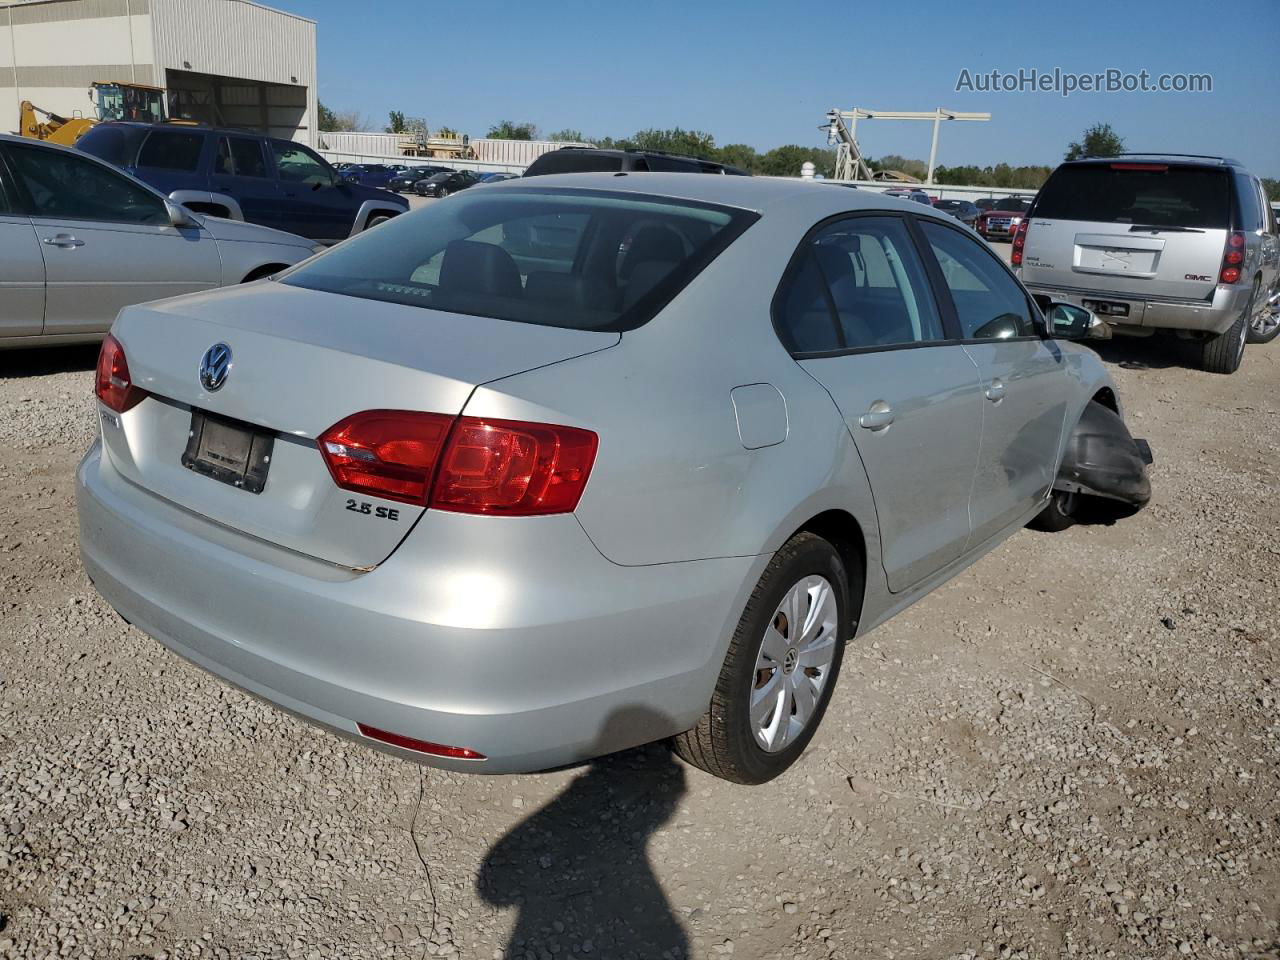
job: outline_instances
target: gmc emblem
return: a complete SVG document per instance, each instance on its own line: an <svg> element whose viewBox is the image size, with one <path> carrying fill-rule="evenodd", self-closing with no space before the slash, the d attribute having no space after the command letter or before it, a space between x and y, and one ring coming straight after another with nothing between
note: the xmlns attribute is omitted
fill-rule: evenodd
<svg viewBox="0 0 1280 960"><path fill-rule="evenodd" d="M1185 274L1184 277L1185 280L1201 282L1208 282L1212 280L1212 276L1203 275Z"/></svg>

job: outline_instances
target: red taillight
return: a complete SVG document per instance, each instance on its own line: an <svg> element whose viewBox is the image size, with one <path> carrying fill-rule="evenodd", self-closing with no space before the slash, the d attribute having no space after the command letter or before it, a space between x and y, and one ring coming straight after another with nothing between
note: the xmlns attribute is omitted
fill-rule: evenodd
<svg viewBox="0 0 1280 960"><path fill-rule="evenodd" d="M123 413L140 403L147 395L145 391L133 385L123 348L115 337L108 334L102 344L96 370L95 394L104 405L118 413Z"/></svg>
<svg viewBox="0 0 1280 960"><path fill-rule="evenodd" d="M327 430L318 439L320 451L337 485L342 488L402 502L425 505L435 467L454 418L448 415L391 410L373 410L350 416Z"/></svg>
<svg viewBox="0 0 1280 960"><path fill-rule="evenodd" d="M1143 171L1150 172L1167 172L1169 168L1167 164L1150 163L1110 163L1109 168L1115 170Z"/></svg>
<svg viewBox="0 0 1280 960"><path fill-rule="evenodd" d="M1012 243L1012 247L1010 260L1012 266L1018 266L1022 265L1026 237L1029 227L1029 219L1024 217L1018 225Z"/></svg>
<svg viewBox="0 0 1280 960"><path fill-rule="evenodd" d="M1223 263L1220 273L1220 282L1224 284L1234 284L1240 280L1241 272L1239 266L1243 263L1246 241L1244 233L1240 231L1232 231L1228 234L1223 259Z"/></svg>
<svg viewBox="0 0 1280 960"><path fill-rule="evenodd" d="M429 506L454 512L514 515L536 515L572 512L577 505L592 467L597 447L596 433L571 427L468 417L461 417L455 427L440 465Z"/></svg>
<svg viewBox="0 0 1280 960"><path fill-rule="evenodd" d="M365 737L417 752L429 755L457 759L482 761L487 759L485 755L468 748L448 746L374 728L361 723L357 723L358 732Z"/></svg>
<svg viewBox="0 0 1280 960"><path fill-rule="evenodd" d="M597 434L587 430L546 424L390 410L374 410L352 415L325 431L318 439L321 453L338 487L379 497L456 512L528 516L572 512L579 502L597 450Z"/></svg>

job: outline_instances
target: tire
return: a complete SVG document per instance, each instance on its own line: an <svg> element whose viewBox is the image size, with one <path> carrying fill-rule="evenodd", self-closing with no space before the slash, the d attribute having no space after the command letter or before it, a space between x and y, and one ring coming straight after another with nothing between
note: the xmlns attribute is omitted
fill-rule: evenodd
<svg viewBox="0 0 1280 960"><path fill-rule="evenodd" d="M733 636L707 712L694 728L673 738L673 749L683 760L719 778L742 784L760 784L781 775L799 758L821 722L836 683L847 637L853 633L849 585L852 580L861 592L863 570L847 568L831 542L804 531L791 539L774 555L750 597ZM794 639L785 607L792 598L805 605L806 622L813 618L810 632ZM750 718L753 697L760 706L756 716L771 716L771 722L762 728ZM808 715L801 723L794 722L807 707ZM772 736L773 744L768 749L762 739Z"/></svg>
<svg viewBox="0 0 1280 960"><path fill-rule="evenodd" d="M1265 304L1260 312L1255 316L1250 324L1247 336L1247 342L1251 344L1263 344L1271 342L1280 334L1280 303L1275 305Z"/></svg>
<svg viewBox="0 0 1280 960"><path fill-rule="evenodd" d="M441 187L439 190L437 195L439 199L443 199L448 197L450 194L449 188Z"/></svg>
<svg viewBox="0 0 1280 960"><path fill-rule="evenodd" d="M1260 286L1259 281L1255 281L1248 303L1235 322L1223 333L1209 338L1203 343L1200 361L1201 369L1207 372L1221 374L1232 374L1239 368L1250 328L1253 306L1256 302Z"/></svg>
<svg viewBox="0 0 1280 960"><path fill-rule="evenodd" d="M1075 525L1077 521L1073 515L1077 499L1075 495L1061 491L1054 491L1044 509L1027 523L1028 528L1038 531L1052 533L1064 531Z"/></svg>
<svg viewBox="0 0 1280 960"><path fill-rule="evenodd" d="M365 229L368 230L380 225L392 219L392 217L384 215L375 215L370 217L366 225Z"/></svg>

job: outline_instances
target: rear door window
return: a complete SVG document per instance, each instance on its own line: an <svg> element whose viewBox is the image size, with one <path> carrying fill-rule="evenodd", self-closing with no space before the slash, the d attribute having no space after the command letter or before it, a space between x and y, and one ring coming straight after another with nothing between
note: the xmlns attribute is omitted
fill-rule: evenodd
<svg viewBox="0 0 1280 960"><path fill-rule="evenodd" d="M1227 229L1231 217L1230 184L1228 174L1224 168L1142 162L1071 164L1060 166L1051 176L1039 193L1035 213L1036 218L1209 229Z"/></svg>
<svg viewBox="0 0 1280 960"><path fill-rule="evenodd" d="M133 165L141 142L146 134L146 128L113 124L101 124L87 131L76 143L76 148L99 158L118 167L125 167Z"/></svg>
<svg viewBox="0 0 1280 960"><path fill-rule="evenodd" d="M242 177L265 178L269 177L262 149L261 141L244 137L224 137L220 139L216 165L219 173Z"/></svg>
<svg viewBox="0 0 1280 960"><path fill-rule="evenodd" d="M801 353L850 349L870 349L941 341L945 338L941 321L932 297L925 270L904 222L900 218L866 216L839 220L821 229L805 242L799 265L783 289L775 322L792 352Z"/></svg>
<svg viewBox="0 0 1280 960"><path fill-rule="evenodd" d="M160 169L194 172L198 169L205 138L202 133L194 133L156 130L151 132L144 143L138 157L138 166Z"/></svg>
<svg viewBox="0 0 1280 960"><path fill-rule="evenodd" d="M288 274L283 282L313 289L452 312L567 328L616 331L631 329L645 322L758 217L751 211L635 194L560 190L465 191L410 218L398 218L343 245Z"/></svg>

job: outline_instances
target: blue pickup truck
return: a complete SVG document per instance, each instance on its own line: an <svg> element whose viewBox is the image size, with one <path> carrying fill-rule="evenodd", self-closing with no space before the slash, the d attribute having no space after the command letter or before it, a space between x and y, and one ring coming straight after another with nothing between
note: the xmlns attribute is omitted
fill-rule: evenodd
<svg viewBox="0 0 1280 960"><path fill-rule="evenodd" d="M121 121L102 123L87 131L76 143L77 148L120 167L193 211L265 225L326 243L334 243L407 211L408 201L392 192L346 181L324 159L304 145L241 130Z"/></svg>

